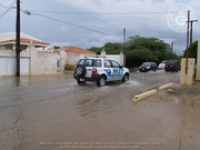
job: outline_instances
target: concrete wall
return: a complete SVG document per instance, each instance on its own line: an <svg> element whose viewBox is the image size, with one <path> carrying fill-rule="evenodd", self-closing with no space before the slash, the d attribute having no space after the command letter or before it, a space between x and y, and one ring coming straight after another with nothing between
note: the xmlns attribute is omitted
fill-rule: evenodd
<svg viewBox="0 0 200 150"><path fill-rule="evenodd" d="M197 55L197 59L196 72L196 80L200 81L200 40L198 40L198 46Z"/></svg>
<svg viewBox="0 0 200 150"><path fill-rule="evenodd" d="M67 58L66 63L69 64L76 64L77 62L80 58L80 54L78 53L71 53L67 52Z"/></svg>
<svg viewBox="0 0 200 150"><path fill-rule="evenodd" d="M0 50L4 50L4 49L8 50L12 50L13 49L14 50L12 45L0 45Z"/></svg>
<svg viewBox="0 0 200 150"><path fill-rule="evenodd" d="M33 75L50 74L58 73L57 72L58 67L57 65L58 57L57 53L50 52L46 51L38 51L37 49L33 49L32 47L31 53L31 57L30 70L30 74Z"/></svg>
<svg viewBox="0 0 200 150"><path fill-rule="evenodd" d="M58 53L59 55L59 71L63 72L64 70L65 65L67 62L67 53L63 50L62 50Z"/></svg>
<svg viewBox="0 0 200 150"><path fill-rule="evenodd" d="M53 52L47 51L43 51L40 47L39 49L34 47L33 45L30 45L29 48L28 48L20 53L21 58L28 58L25 61L24 59L20 62L27 64L21 64L22 68L23 66L22 70L28 75L33 75L50 74L54 74L58 72L63 72L66 64L71 64L75 65L78 61L80 59L86 57L92 57L97 55L95 54L88 54L70 53L65 51ZM0 57L4 57L13 58L12 60L13 63L15 63L15 60L13 62L13 60L16 56L15 50L0 50ZM13 72L15 72L15 68L16 68L15 64L14 64L12 68ZM28 68L29 72L27 74L27 70Z"/></svg>
<svg viewBox="0 0 200 150"><path fill-rule="evenodd" d="M57 73L58 69L58 55L59 54L46 51L39 51L33 46L30 47L25 50L21 51L20 55L21 59L20 60L21 64L20 65L20 69L21 75L35 75L48 74L52 74ZM0 64L0 69L2 69L0 76L10 76L15 75L16 69L16 52L13 50L0 50L0 58L2 62L1 66Z"/></svg>
<svg viewBox="0 0 200 150"><path fill-rule="evenodd" d="M66 64L76 65L80 58L81 59L87 57L94 57L97 55L95 54L83 54L75 53L67 52L64 50L59 50L61 51L57 53L58 56L59 66L58 70L62 72L63 72Z"/></svg>
<svg viewBox="0 0 200 150"><path fill-rule="evenodd" d="M183 85L189 85L193 84L194 78L194 73L195 59L191 58L188 58L187 62L185 58L182 58L181 61L181 69L180 80L180 84ZM187 63L187 68L186 66Z"/></svg>
<svg viewBox="0 0 200 150"><path fill-rule="evenodd" d="M14 50L0 50L0 74L1 78L3 76L14 76L16 73L16 54ZM20 71L21 75L29 75L29 70L30 58L30 54L28 50L24 50L26 51L21 51L20 56L21 54L20 63Z"/></svg>
<svg viewBox="0 0 200 150"><path fill-rule="evenodd" d="M16 57L16 52L13 50L0 50L0 56L5 57ZM20 56L23 57L30 57L30 53L28 49L27 50L21 51Z"/></svg>
<svg viewBox="0 0 200 150"><path fill-rule="evenodd" d="M80 59L87 57L93 57L97 55L95 54L85 54L73 53L67 52L67 56L66 63L69 64L74 64L75 65L79 60Z"/></svg>
<svg viewBox="0 0 200 150"><path fill-rule="evenodd" d="M101 51L100 57L101 55L101 57L105 57L109 59L113 59L119 62L121 64L119 65L125 66L125 56L122 52L119 54L114 55L106 54L106 51Z"/></svg>

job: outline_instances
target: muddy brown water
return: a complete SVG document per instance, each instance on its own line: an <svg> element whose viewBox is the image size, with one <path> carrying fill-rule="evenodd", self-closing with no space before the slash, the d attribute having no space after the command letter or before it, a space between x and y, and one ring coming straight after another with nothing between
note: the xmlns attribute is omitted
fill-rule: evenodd
<svg viewBox="0 0 200 150"><path fill-rule="evenodd" d="M5 150L58 150L63 149L68 150L113 149L120 150L122 149L167 150L171 149L176 150L186 150L190 149L195 150L199 149L200 145L200 123L199 119L200 113L200 84L196 83L191 86L179 86L179 73L166 73L162 71L143 73L137 72L131 73L129 82L123 84L120 82L109 82L104 88L98 88L95 83L87 83L81 86L77 85L71 74L65 74L40 76L15 78L0 78L0 149ZM174 85L172 90L160 92L154 96L145 99L137 103L132 101L134 95L160 86L173 81Z"/></svg>

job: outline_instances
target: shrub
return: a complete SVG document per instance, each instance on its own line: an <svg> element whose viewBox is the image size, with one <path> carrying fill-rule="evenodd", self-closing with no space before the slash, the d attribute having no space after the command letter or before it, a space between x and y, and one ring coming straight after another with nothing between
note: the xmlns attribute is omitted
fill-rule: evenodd
<svg viewBox="0 0 200 150"><path fill-rule="evenodd" d="M73 71L75 69L75 65L71 64L66 64L65 66L65 70Z"/></svg>

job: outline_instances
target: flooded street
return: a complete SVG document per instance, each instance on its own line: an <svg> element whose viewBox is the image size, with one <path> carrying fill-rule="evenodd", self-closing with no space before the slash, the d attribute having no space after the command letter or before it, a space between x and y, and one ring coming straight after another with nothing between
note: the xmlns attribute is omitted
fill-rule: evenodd
<svg viewBox="0 0 200 150"><path fill-rule="evenodd" d="M143 73L137 72L131 73L129 82L123 84L120 82L109 82L105 87L99 88L92 82L88 82L84 85L79 86L70 74L64 74L47 76L21 77L20 79L10 78L0 78L0 149L5 150L80 150L109 149L120 150L124 149L129 150L137 149L142 150L198 150L200 146L200 83L196 83L191 86L179 86L179 73L167 73L160 70L155 72ZM133 102L133 95L153 89L170 82L174 82L173 90L160 92L154 96L143 100L139 102Z"/></svg>

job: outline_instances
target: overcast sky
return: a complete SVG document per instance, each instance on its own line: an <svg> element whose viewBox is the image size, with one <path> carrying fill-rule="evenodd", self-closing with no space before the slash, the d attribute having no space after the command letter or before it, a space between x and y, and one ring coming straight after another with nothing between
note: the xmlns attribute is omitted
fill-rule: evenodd
<svg viewBox="0 0 200 150"><path fill-rule="evenodd" d="M169 43L174 42L174 51L178 54L182 54L184 49L186 48L187 10L191 10L191 20L195 19L199 20L200 8L199 10L200 1L196 0L21 0L21 32L28 34L44 41L52 43L52 45L64 46L76 46L82 48L89 48L93 46L102 46L107 42L123 42L123 29L126 29L126 37L138 35L146 37L155 37L164 40ZM0 0L0 33L13 32L15 31L16 11L16 0ZM200 22L195 22L193 28L193 41L200 38Z"/></svg>

